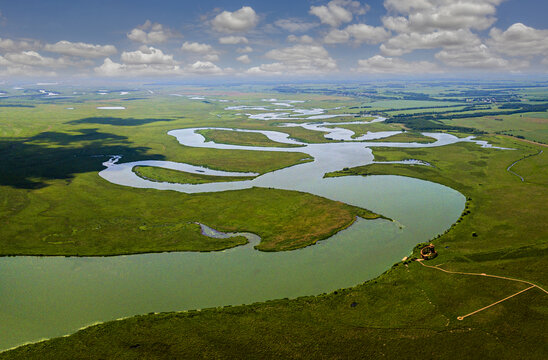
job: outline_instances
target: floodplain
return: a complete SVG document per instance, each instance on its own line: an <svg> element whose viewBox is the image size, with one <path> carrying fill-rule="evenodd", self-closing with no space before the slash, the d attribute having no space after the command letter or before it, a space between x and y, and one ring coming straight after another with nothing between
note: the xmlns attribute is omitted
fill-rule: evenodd
<svg viewBox="0 0 548 360"><path fill-rule="evenodd" d="M205 353L213 357L243 357L241 344L245 343L246 356L260 357L266 353L287 357L307 351L310 356L391 355L422 351L424 343L432 344L427 353L454 358L456 352L440 350L459 346L459 356L508 358L525 357L542 358L548 299L540 289L546 289L546 159L542 120L548 108L548 85L538 83L532 96L518 83L489 83L478 85L482 97L470 96L469 85L436 84L437 92L427 91L432 84L420 83L403 87L356 85L354 96L348 85L339 94L337 86L294 85L289 88L257 86L254 91L203 87L153 88L154 92L112 90L109 95L91 95L68 99L46 99L29 89L6 92L0 149L5 158L0 178L2 196L0 249L3 255L68 255L66 263L95 262L86 256L115 256L96 261L118 261L115 255L175 251L188 253L132 255L162 257L198 256L223 257L229 253L200 254L195 252L220 250L263 257L274 256L287 265L271 272L271 281L291 274L289 260L309 253L310 278L295 281L292 286L310 285L315 275L333 279L328 287L312 287L304 293L271 291L266 298L242 298L234 301L178 303L141 312L167 311L94 325L72 335L20 347L0 354L0 358L57 358L61 355L133 358L162 351L165 357L193 357ZM206 172L187 174L158 167L131 167L128 171L140 180L151 179L149 189L109 182L99 172L138 161L176 162L223 172L255 173L246 179L219 182ZM449 275L417 264L417 244L433 241L440 255L427 264L458 272L475 272L521 279L538 286L489 309L463 319L459 318L527 287L507 280ZM225 232L252 232L261 238L253 250L242 236L214 238L203 235L197 222ZM18 256L2 262L7 273L34 267L47 261ZM323 273L312 270L321 263L346 261L346 267ZM265 272L281 263L262 260L249 267ZM154 189L163 182L182 186L179 191ZM372 266L371 249L388 256ZM20 337L5 348L40 339ZM151 293L161 276L147 282ZM47 91L61 94L70 90L55 87ZM167 135L176 129L190 138ZM421 160L421 164L408 164L405 160ZM405 234L405 243L395 235ZM413 100L425 88L420 100Z"/></svg>

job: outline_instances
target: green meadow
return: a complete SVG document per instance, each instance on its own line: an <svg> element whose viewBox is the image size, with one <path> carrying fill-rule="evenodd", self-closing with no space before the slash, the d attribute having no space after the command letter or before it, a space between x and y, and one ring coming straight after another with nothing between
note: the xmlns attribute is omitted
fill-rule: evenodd
<svg viewBox="0 0 548 360"><path fill-rule="evenodd" d="M546 355L546 322L548 318L548 294L535 287L484 310L474 312L530 287L524 283L498 278L447 273L421 265L417 260L420 248L432 241L439 255L425 264L449 271L494 275L526 281L547 290L548 231L547 226L548 148L515 137L544 142L546 111L519 114L436 120L432 123L484 131L480 138L511 150L484 148L469 142L429 148L372 148L376 161L419 159L432 165L371 164L330 173L325 177L399 175L435 182L457 190L467 197L465 210L455 224L436 239L418 239L410 257L397 263L378 277L328 294L182 312L147 314L91 326L71 335L23 346L0 354L0 359L171 359L175 358L324 359L373 358L479 359L544 359ZM88 99L78 104L36 104L34 108L1 108L0 153L4 159L0 173L0 251L2 255L110 255L165 251L217 251L246 243L246 238L211 239L201 235L197 221L222 231L248 231L262 236L257 249L265 251L291 250L311 245L352 224L356 217L379 218L369 211L305 193L262 188L193 195L112 185L96 175L110 155L123 155L122 162L151 159L177 161L229 171L267 172L309 160L307 153L249 152L238 150L193 149L182 146L165 132L176 128L216 126L226 128L280 130L303 142L330 142L322 134L298 127L276 128L276 121L253 121L235 111L224 111L224 104L163 96L130 101ZM468 85L412 84L395 95L389 84L365 98L346 89L338 97L336 85L324 92L325 85L287 87L292 94L279 94L264 86L251 93L244 86L229 89L183 88L184 94L205 93L233 102L246 98L246 105L265 105L264 98L307 100L303 108L345 106L340 112L363 105L376 109L424 107L430 112L440 106L460 107L471 96ZM206 139L242 145L273 146L270 140L258 134L206 130ZM135 170L143 177L170 182L210 182L210 177L141 166ZM402 130L399 123L340 125L360 135L369 131ZM432 142L414 128L380 141ZM546 91L522 89L518 94L525 99L544 99ZM96 111L95 106L127 106L125 111ZM431 100L404 100L421 91ZM494 96L516 96L497 89ZM355 87L358 94L368 92L365 85ZM459 132L454 134L463 138L469 133Z"/></svg>
<svg viewBox="0 0 548 360"><path fill-rule="evenodd" d="M254 177L217 176L198 174L175 170L149 166L136 166L132 169L135 174L144 179L159 182L163 182L187 184L201 184L215 182L238 181L254 179Z"/></svg>

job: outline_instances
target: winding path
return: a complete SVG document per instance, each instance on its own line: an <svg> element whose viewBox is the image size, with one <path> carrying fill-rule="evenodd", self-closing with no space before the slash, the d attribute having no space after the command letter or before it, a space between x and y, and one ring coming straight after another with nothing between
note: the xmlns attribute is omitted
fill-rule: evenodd
<svg viewBox="0 0 548 360"><path fill-rule="evenodd" d="M472 273L453 271L443 269L439 267L440 265L433 266L425 265L423 259L415 260L425 267L434 269L450 274L456 274L474 276L479 276L495 278L512 281L524 283L530 285L529 287L509 296L495 302L465 315L458 316L456 320L462 320L467 317L475 314L480 312L509 299L524 292L534 288L538 288L545 293L548 294L548 291L541 287L531 282L524 280L506 277L494 275L490 275L485 273Z"/></svg>
<svg viewBox="0 0 548 360"><path fill-rule="evenodd" d="M525 182L524 178L510 169L519 162L529 158L533 156L537 156L543 153L543 150L541 150L536 154L532 154L525 157L516 161L509 166L508 165L507 171L511 173L520 178L522 182Z"/></svg>

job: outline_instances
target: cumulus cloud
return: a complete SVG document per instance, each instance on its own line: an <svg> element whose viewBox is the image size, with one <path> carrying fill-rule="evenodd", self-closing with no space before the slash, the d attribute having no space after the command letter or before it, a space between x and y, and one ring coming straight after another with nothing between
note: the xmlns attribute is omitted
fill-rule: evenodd
<svg viewBox="0 0 548 360"><path fill-rule="evenodd" d="M184 67L176 64L156 63L118 63L107 57L102 64L94 69L95 73L100 76L109 77L161 76L176 76L209 75L223 75L225 71L210 61L197 61Z"/></svg>
<svg viewBox="0 0 548 360"><path fill-rule="evenodd" d="M205 44L206 43L190 42L184 42L181 48L184 52L185 51L196 53L210 53L214 51L211 45Z"/></svg>
<svg viewBox="0 0 548 360"><path fill-rule="evenodd" d="M77 68L80 73L82 68L92 66L93 62L86 60L75 61L66 57L53 58L44 56L33 50L7 53L3 56L0 56L0 66L5 67L0 72L0 74L8 76L57 76L56 70L70 71Z"/></svg>
<svg viewBox="0 0 548 360"><path fill-rule="evenodd" d="M167 41L171 38L180 37L181 35L165 27L161 24L157 23L153 23L148 19L144 24L133 29L127 35L128 38L133 41L138 42L145 44L152 44L163 43Z"/></svg>
<svg viewBox="0 0 548 360"><path fill-rule="evenodd" d="M382 27L375 27L364 24L355 24L347 26L344 30L332 29L324 38L324 43L329 44L344 43L348 42L352 39L357 44L361 43L374 44L380 43L390 37L390 33Z"/></svg>
<svg viewBox="0 0 548 360"><path fill-rule="evenodd" d="M243 6L242 8L234 12L224 11L217 15L211 22L213 29L219 32L242 32L247 31L253 28L257 25L259 18L255 11L250 6Z"/></svg>
<svg viewBox="0 0 548 360"><path fill-rule="evenodd" d="M213 62L219 61L219 53L211 45L203 43L191 42L186 42L182 45L181 50L188 52L193 53L201 57L201 59L206 61Z"/></svg>
<svg viewBox="0 0 548 360"><path fill-rule="evenodd" d="M488 28L497 20L494 16L496 12L496 6L505 0L461 0L457 1L449 0L385 0L384 4L387 10L404 15L399 17L388 16L383 19L384 24L388 29L399 32L428 32L438 29L452 30L463 29L474 29L483 30Z"/></svg>
<svg viewBox="0 0 548 360"><path fill-rule="evenodd" d="M196 62L186 67L185 68L185 72L195 74L219 75L223 74L223 70L219 67L213 63L208 61L196 61Z"/></svg>
<svg viewBox="0 0 548 360"><path fill-rule="evenodd" d="M359 72L375 74L410 74L433 73L440 71L437 65L431 62L426 61L408 62L400 58L384 57L380 55L377 55L367 59L358 60L358 66L355 70Z"/></svg>
<svg viewBox="0 0 548 360"><path fill-rule="evenodd" d="M248 55L247 54L243 54L245 55L242 55L236 58L236 60L245 64L249 64L251 61Z"/></svg>
<svg viewBox="0 0 548 360"><path fill-rule="evenodd" d="M248 53L253 52L253 48L249 46L244 46L246 47L243 47L236 49L236 52L239 53Z"/></svg>
<svg viewBox="0 0 548 360"><path fill-rule="evenodd" d="M347 31L343 30L336 29L332 29L323 39L324 43L329 44L347 43L350 39L350 35Z"/></svg>
<svg viewBox="0 0 548 360"><path fill-rule="evenodd" d="M173 55L165 54L159 49L152 47L141 46L139 50L132 52L123 52L121 55L121 61L127 64L156 64L173 65L177 63L173 58Z"/></svg>
<svg viewBox="0 0 548 360"><path fill-rule="evenodd" d="M493 53L489 47L484 44L472 46L465 46L452 49L445 49L437 53L435 57L439 60L450 66L460 68L486 69L493 70L501 70L505 69L510 70L514 70L528 66L528 62L524 61L510 61L500 57Z"/></svg>
<svg viewBox="0 0 548 360"><path fill-rule="evenodd" d="M311 6L309 12L309 13L318 17L322 23L327 24L333 27L337 27L342 24L350 22L353 18L353 14L363 15L369 9L358 1L344 0L332 0L327 5L317 6Z"/></svg>
<svg viewBox="0 0 548 360"><path fill-rule="evenodd" d="M218 40L220 44L227 44L231 45L242 44L246 44L249 42L247 38L243 36L224 36L226 37L222 37Z"/></svg>
<svg viewBox="0 0 548 360"><path fill-rule="evenodd" d="M528 56L541 55L548 56L548 30L538 30L520 23L515 23L509 27L505 32L497 28L492 28L489 34L491 38L487 40L487 44L496 51L500 53L512 56Z"/></svg>
<svg viewBox="0 0 548 360"><path fill-rule="evenodd" d="M290 35L286 38L289 42L293 42L307 44L311 44L315 42L313 38L307 35L298 36L294 35Z"/></svg>
<svg viewBox="0 0 548 360"><path fill-rule="evenodd" d="M108 58L106 58L101 66L95 68L94 70L96 74L100 76L111 77L140 76L155 76L176 75L181 74L182 70L178 65L156 64L148 64L144 63L140 64L133 64L117 63Z"/></svg>
<svg viewBox="0 0 548 360"><path fill-rule="evenodd" d="M264 74L281 75L296 74L300 75L315 74L323 74L336 71L337 67L336 61L332 58L324 47L315 45L305 45L299 44L294 46L285 48L271 50L264 55L266 57L277 61L269 64L263 64L259 66L248 69L247 73L252 74Z"/></svg>
<svg viewBox="0 0 548 360"><path fill-rule="evenodd" d="M49 69L21 64L14 63L2 56L0 56L0 64L3 68L0 71L0 75L5 76L21 76L25 77L40 76L47 76L45 77L54 76L58 75L56 72Z"/></svg>
<svg viewBox="0 0 548 360"><path fill-rule="evenodd" d="M17 53L8 53L4 55L4 59L8 61L12 65L22 65L35 67L56 68L65 68L73 66L84 66L92 64L87 61L73 61L64 57L58 58L46 57L42 55L35 51L24 51Z"/></svg>
<svg viewBox="0 0 548 360"><path fill-rule="evenodd" d="M319 25L316 23L306 22L300 19L294 18L290 18L288 19L281 19L277 20L274 24L279 27L287 31L296 33L301 32L306 32Z"/></svg>
<svg viewBox="0 0 548 360"><path fill-rule="evenodd" d="M112 45L96 45L79 42L74 43L67 41L60 41L54 44L45 44L44 50L65 55L72 56L82 57L87 58L93 58L109 56L117 53L117 49Z"/></svg>
<svg viewBox="0 0 548 360"><path fill-rule="evenodd" d="M220 58L218 54L216 53L209 53L211 54L207 54L203 55L203 60L211 62L216 62L220 60Z"/></svg>
<svg viewBox="0 0 548 360"><path fill-rule="evenodd" d="M482 43L477 36L470 31L465 29L460 29L455 31L451 30L436 31L431 33L424 34L418 33L400 34L390 39L386 42L382 44L380 48L383 54L391 56L400 56L404 54L409 53L417 49L433 49L443 47L452 47L470 45L478 45Z"/></svg>
<svg viewBox="0 0 548 360"><path fill-rule="evenodd" d="M7 51L14 52L29 50L39 50L42 46L39 41L33 40L18 40L6 39L0 38L0 49Z"/></svg>

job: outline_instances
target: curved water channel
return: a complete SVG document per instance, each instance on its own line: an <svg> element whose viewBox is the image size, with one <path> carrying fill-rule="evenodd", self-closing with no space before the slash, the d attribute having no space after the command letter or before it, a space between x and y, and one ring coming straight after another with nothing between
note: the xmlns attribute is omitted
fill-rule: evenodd
<svg viewBox="0 0 548 360"><path fill-rule="evenodd" d="M99 175L110 182L126 186L193 193L242 189L254 186L303 191L372 210L397 221L359 219L349 228L314 246L288 252L268 253L257 251L252 246L260 240L250 235L251 244L219 252L201 253L186 252L86 258L68 257L6 257L0 259L0 349L6 349L27 342L64 335L90 324L144 313L171 311L248 303L278 298L317 294L355 285L378 275L410 252L415 243L427 240L446 230L460 216L466 200L460 193L442 185L405 177L386 176L322 178L326 172L371 163L374 159L368 146L423 147L440 146L460 141L474 141L470 138L460 139L448 134L424 134L436 138L436 142L430 144L377 142L373 143L362 142L365 138L352 139L353 133L343 129L323 128L330 123L312 124L289 124L285 126L302 126L319 131L326 131L326 137L345 141L340 143L303 144L291 139L284 132L260 131L274 141L304 146L287 148L239 146L207 142L197 132L198 128L174 130L167 133L186 146L257 151L280 151L303 152L313 157L314 161L271 172L247 181L190 185L152 182L138 177L131 170L136 165L160 166L189 172L231 176L250 174L217 171L192 165L161 161L142 161L118 164L120 157L115 157L104 163L106 167ZM367 140L389 136L392 132L367 134Z"/></svg>

